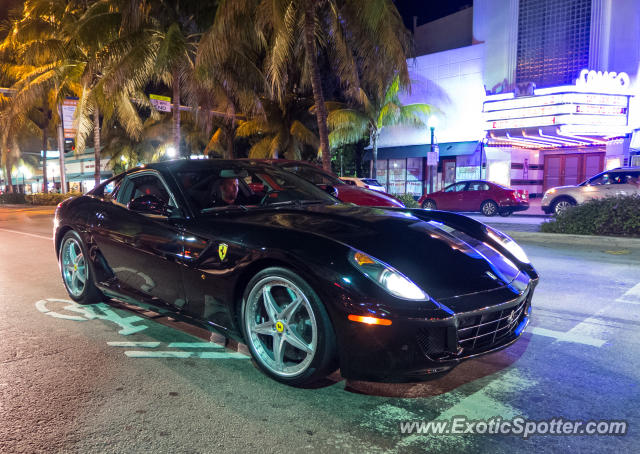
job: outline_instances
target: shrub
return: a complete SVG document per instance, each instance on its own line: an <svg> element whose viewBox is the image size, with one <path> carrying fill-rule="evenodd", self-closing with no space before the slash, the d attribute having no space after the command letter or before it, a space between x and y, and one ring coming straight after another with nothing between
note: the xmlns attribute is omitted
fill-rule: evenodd
<svg viewBox="0 0 640 454"><path fill-rule="evenodd" d="M27 203L26 200L25 195L21 193L4 193L0 195L0 204L23 204Z"/></svg>
<svg viewBox="0 0 640 454"><path fill-rule="evenodd" d="M83 194L77 193L70 192L66 194L56 193L38 193L30 194L26 195L27 203L34 205L56 205L72 196L79 196Z"/></svg>
<svg viewBox="0 0 640 454"><path fill-rule="evenodd" d="M406 207L407 208L419 208L419 204L411 194L397 194L392 196L400 200Z"/></svg>
<svg viewBox="0 0 640 454"><path fill-rule="evenodd" d="M43 205L56 205L70 197L74 196L76 197L82 195L82 193L76 192L70 192L66 194L54 193L35 193L31 194L15 193L6 193L0 195L0 204L20 204Z"/></svg>
<svg viewBox="0 0 640 454"><path fill-rule="evenodd" d="M570 208L555 217L552 221L542 224L541 232L592 235L629 236L640 237L640 194L631 196L620 196L596 200L591 200L577 206Z"/></svg>

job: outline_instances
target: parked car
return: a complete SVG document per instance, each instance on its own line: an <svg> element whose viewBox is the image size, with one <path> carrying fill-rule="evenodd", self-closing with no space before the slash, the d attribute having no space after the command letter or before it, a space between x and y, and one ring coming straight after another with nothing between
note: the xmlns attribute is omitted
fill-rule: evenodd
<svg viewBox="0 0 640 454"><path fill-rule="evenodd" d="M346 177L340 177L341 180L346 183L355 186L373 190L381 192L385 192L384 188L376 179L368 178Z"/></svg>
<svg viewBox="0 0 640 454"><path fill-rule="evenodd" d="M584 202L591 199L610 197L618 195L625 195L640 194L640 167L629 167L625 168L618 168L602 172L592 177L577 185L560 186L548 189L544 194L542 199L541 206L542 210L548 214L554 213L558 214L570 207Z"/></svg>
<svg viewBox="0 0 640 454"><path fill-rule="evenodd" d="M335 175L321 168L306 162L291 160L277 159L279 160L249 160L255 162L262 162L270 164L291 172L309 181L326 190L341 201L363 206L396 207L404 207L405 205L398 199L386 193L350 185L342 181Z"/></svg>
<svg viewBox="0 0 640 454"><path fill-rule="evenodd" d="M522 211L529 208L529 196L527 190L515 190L492 182L481 180L474 180L455 183L448 186L440 191L428 194L419 199L419 203L424 209L466 212L480 212L486 216L494 216L498 214L506 217L517 211Z"/></svg>
<svg viewBox="0 0 640 454"><path fill-rule="evenodd" d="M339 368L346 379L391 380L445 373L464 360L500 350L519 340L530 319L531 303L538 276L523 250L507 236L475 220L457 214L417 209L375 208L343 204L314 185L293 174L263 163L233 160L182 160L156 163L130 170L110 179L83 195L63 201L55 211L53 242L63 282L70 297L80 304L98 303L110 297L162 310L177 318L245 343L259 368L274 379L292 385L308 385ZM254 192L249 185L262 184L262 192Z"/></svg>

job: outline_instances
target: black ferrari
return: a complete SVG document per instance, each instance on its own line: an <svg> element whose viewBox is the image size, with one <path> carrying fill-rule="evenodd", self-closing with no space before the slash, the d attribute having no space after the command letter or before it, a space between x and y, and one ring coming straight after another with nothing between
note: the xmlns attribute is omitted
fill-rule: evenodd
<svg viewBox="0 0 640 454"><path fill-rule="evenodd" d="M469 218L451 213L416 209L363 207L342 203L314 185L284 170L253 161L183 160L153 164L133 169L104 182L83 196L64 201L55 211L54 242L63 281L71 298L84 305L112 298L173 312L176 317L219 332L248 346L256 364L274 379L293 385L305 385L339 368L345 378L385 381L413 379L446 372L463 360L507 347L518 339L529 322L532 296L539 277L522 249L510 237Z"/></svg>

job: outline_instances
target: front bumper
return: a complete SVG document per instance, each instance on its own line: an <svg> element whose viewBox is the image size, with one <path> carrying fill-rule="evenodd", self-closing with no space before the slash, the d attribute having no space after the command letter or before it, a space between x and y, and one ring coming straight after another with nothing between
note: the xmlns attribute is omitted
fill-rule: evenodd
<svg viewBox="0 0 640 454"><path fill-rule="evenodd" d="M531 301L537 280L532 280L523 292L500 302L486 304L480 309L452 314L446 317L394 319L391 326L371 326L354 323L347 327L346 339L342 339L341 360L341 372L345 378L375 381L402 381L426 377L432 374L439 374L449 371L463 360L498 351L514 343L522 334L530 319L531 311ZM509 295L509 291L505 287L500 291L461 297L474 300L473 305L480 299L492 300Z"/></svg>

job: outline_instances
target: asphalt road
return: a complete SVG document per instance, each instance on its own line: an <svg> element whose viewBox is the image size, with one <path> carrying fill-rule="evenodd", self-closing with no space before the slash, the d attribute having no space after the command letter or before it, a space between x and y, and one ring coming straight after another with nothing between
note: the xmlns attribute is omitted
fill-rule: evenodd
<svg viewBox="0 0 640 454"><path fill-rule="evenodd" d="M480 452L639 452L640 411L640 253L523 245L542 277L534 298L533 321L523 338L509 349L489 356L467 361L442 378L417 383L383 384L344 381L338 373L315 389L295 389L274 382L261 374L244 354L207 341L209 334L156 314L144 313L112 303L86 309L70 303L63 287L52 248L50 210L17 211L0 207L0 452L98 452L102 453L163 452L171 453L248 452ZM627 420L629 428L626 436L575 436L535 435L525 440L515 435L447 435L401 434L400 422L443 420L459 414L473 419L499 416L506 420L517 416L537 420L561 417L567 420Z"/></svg>

